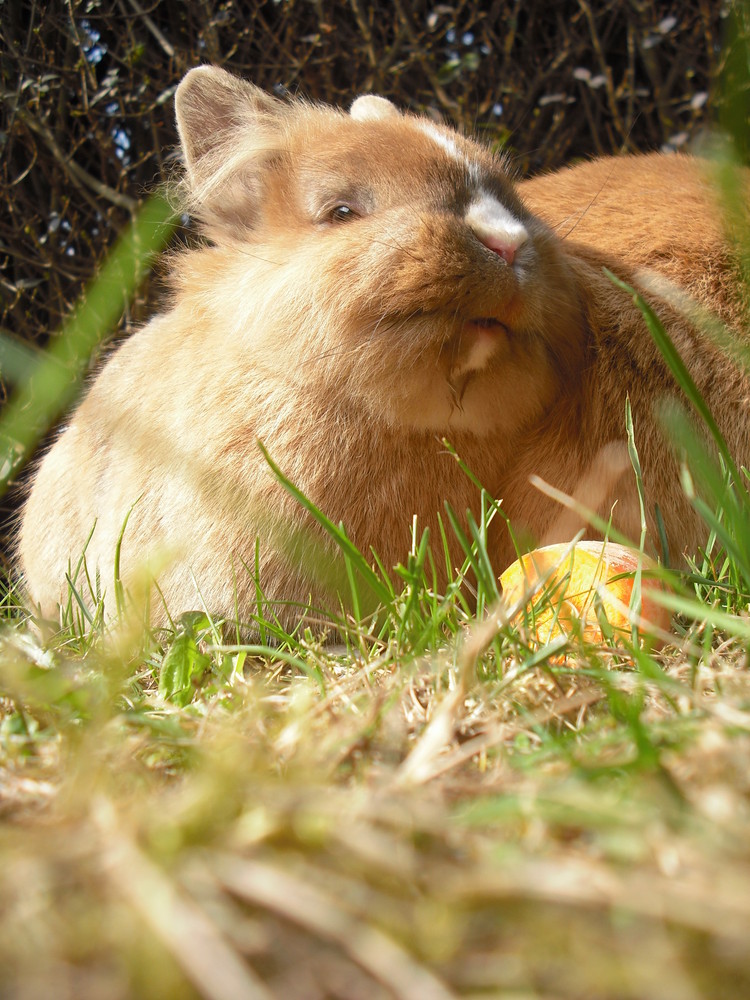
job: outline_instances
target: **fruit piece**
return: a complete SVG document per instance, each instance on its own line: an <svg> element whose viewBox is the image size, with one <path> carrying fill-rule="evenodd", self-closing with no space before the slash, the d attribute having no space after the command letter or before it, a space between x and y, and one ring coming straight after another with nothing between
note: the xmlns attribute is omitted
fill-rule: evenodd
<svg viewBox="0 0 750 1000"><path fill-rule="evenodd" d="M657 564L637 550L613 542L580 541L572 549L569 543L549 545L532 551L515 562L502 573L500 581L506 603L510 606L520 599L542 576L550 575L542 589L529 603L534 609L533 615L527 610L529 624L537 639L544 643L561 634L579 633L590 642L603 642L604 638L597 616L598 601L614 631L623 631L629 638L631 629L628 612L635 574L640 563L642 569L641 590L640 632L650 637L652 647L663 644L654 631L668 631L670 627L670 613L650 597L656 591L665 589L660 581L647 575Z"/></svg>

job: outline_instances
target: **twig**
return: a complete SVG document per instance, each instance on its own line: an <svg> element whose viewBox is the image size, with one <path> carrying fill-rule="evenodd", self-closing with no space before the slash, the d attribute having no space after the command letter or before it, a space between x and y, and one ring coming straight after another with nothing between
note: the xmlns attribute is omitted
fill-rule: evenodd
<svg viewBox="0 0 750 1000"><path fill-rule="evenodd" d="M585 16L588 23L592 42L606 86L606 91L611 115L616 128L619 133L625 146L629 147L629 137L618 109L613 85L611 69L604 54L596 26L594 15L587 0L578 0L579 5Z"/></svg>
<svg viewBox="0 0 750 1000"><path fill-rule="evenodd" d="M139 203L129 196L117 191L95 178L83 168L71 157L66 155L60 148L48 127L23 109L18 108L17 113L20 119L43 140L70 178L79 187L82 183L100 197L125 210L132 214L136 212Z"/></svg>
<svg viewBox="0 0 750 1000"><path fill-rule="evenodd" d="M137 0L129 0L131 6L142 19L144 24L151 33L166 54L171 58L175 58L175 49L163 34L151 18L143 9Z"/></svg>

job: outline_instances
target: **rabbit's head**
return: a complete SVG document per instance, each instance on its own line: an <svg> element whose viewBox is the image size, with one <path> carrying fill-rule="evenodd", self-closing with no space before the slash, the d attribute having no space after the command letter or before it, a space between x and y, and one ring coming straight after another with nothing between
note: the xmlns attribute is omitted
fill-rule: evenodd
<svg viewBox="0 0 750 1000"><path fill-rule="evenodd" d="M582 350L582 318L576 287L558 239L520 202L502 157L426 118L400 113L389 101L368 94L357 99L348 113L299 99L281 101L215 67L201 67L188 73L177 90L176 105L190 204L214 245L215 266L185 272L183 286L208 274L214 302L274 378L307 382L397 428L449 432L455 428L479 434L516 430L540 414L566 378L572 378Z"/></svg>

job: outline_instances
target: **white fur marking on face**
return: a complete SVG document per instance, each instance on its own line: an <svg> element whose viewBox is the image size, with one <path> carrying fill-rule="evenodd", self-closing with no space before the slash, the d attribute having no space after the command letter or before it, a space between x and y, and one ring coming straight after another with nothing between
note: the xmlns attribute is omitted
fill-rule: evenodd
<svg viewBox="0 0 750 1000"><path fill-rule="evenodd" d="M475 184L479 184L479 168L476 162L472 162L460 148L453 138L427 122L420 122L420 128L427 135L452 158L466 168L470 179Z"/></svg>
<svg viewBox="0 0 750 1000"><path fill-rule="evenodd" d="M469 176L472 182L478 185L480 176L479 167L476 162L468 162L468 168Z"/></svg>
<svg viewBox="0 0 750 1000"><path fill-rule="evenodd" d="M524 224L495 197L487 192L483 192L472 201L466 213L466 222L479 238L501 241L514 250L527 241L529 234Z"/></svg>
<svg viewBox="0 0 750 1000"><path fill-rule="evenodd" d="M428 122L420 122L419 125L423 132L427 135L450 156L457 161L468 166L467 158L459 148L457 144L452 138L433 126Z"/></svg>

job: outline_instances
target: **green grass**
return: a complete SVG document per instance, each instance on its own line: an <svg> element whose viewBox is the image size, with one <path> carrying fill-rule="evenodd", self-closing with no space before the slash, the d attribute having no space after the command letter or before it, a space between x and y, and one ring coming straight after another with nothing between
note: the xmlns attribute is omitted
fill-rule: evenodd
<svg viewBox="0 0 750 1000"><path fill-rule="evenodd" d="M654 655L634 641L588 647L571 638L539 650L523 626L492 615L472 620L458 602L438 601L425 580L407 576L386 626L351 623L341 647L320 646L308 631L289 636L276 648L222 644L209 616L198 612L178 618L174 631L157 636L101 626L94 640L70 627L44 644L11 614L0 639L3 716L0 732L4 821L0 827L0 968L8 989L32 986L44 995L109 996L280 996L737 997L750 987L746 942L750 926L750 809L750 677L745 663L750 636L711 620L726 605L724 588L703 583L705 618L683 622L673 647Z"/></svg>
<svg viewBox="0 0 750 1000"><path fill-rule="evenodd" d="M686 454L683 483L711 536L690 572L670 575L675 640L659 652L650 651L637 631L592 645L572 636L541 645L532 635L533 615L556 599L554 588L541 580L525 609L498 604L497 572L486 550L487 527L503 510L486 494L466 533L448 508L437 540L414 527L412 545L393 579L276 471L281 482L339 544L350 611L335 610L336 645L322 643L317 624L286 632L260 599L256 644L244 644L205 610L173 615L173 628L154 634L127 619L127 593L117 589L118 620L108 622L84 556L70 571L70 598L55 634L35 632L12 585L3 590L0 611L0 993L11 996L267 998L628 998L733 1000L750 994L750 623L750 511L746 470L738 469L655 315L639 304L691 407L711 433L713 451L695 433L685 410L665 411L665 423ZM443 593L436 588L435 564L457 533L466 557ZM34 437L13 419L2 426L21 457ZM73 322L68 333L87 350L91 342ZM631 459L636 479L640 468L631 435ZM473 579L475 608L467 597L466 580Z"/></svg>

